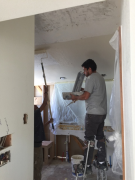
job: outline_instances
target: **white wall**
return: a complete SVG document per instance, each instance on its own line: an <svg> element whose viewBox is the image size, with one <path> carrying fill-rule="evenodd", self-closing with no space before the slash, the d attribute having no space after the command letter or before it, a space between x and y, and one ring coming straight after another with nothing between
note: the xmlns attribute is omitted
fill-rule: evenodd
<svg viewBox="0 0 135 180"><path fill-rule="evenodd" d="M0 154L10 149L11 153L11 162L4 166L0 168L0 180L33 180L33 150L34 134L33 136L34 125L33 121L34 121L33 105L34 89L33 87L34 83L34 17L29 17L10 21L2 22L0 24L0 117L2 124L0 127L0 137L6 135L7 133L6 131L7 129L4 118L6 118L8 123L9 129L9 134L12 134L12 146L4 150L0 151ZM23 122L23 114L28 113L28 124L24 125Z"/></svg>
<svg viewBox="0 0 135 180"><path fill-rule="evenodd" d="M122 66L123 74L123 88L124 108L124 126L125 146L125 162L126 180L134 180L135 178L135 127L135 69L135 40L135 20L134 22L135 12L134 8L135 6L135 1L133 0L123 0L122 9L122 52L123 60L122 58L123 64L123 68Z"/></svg>
<svg viewBox="0 0 135 180"><path fill-rule="evenodd" d="M75 1L71 0L66 1L60 0L55 1L53 0L26 0L28 1L20 0L11 0L13 1L5 0L0 0L0 21L4 21L6 20L13 19L17 18L24 17L37 14L48 12L71 7L82 5L97 2L104 1L106 0L79 0Z"/></svg>

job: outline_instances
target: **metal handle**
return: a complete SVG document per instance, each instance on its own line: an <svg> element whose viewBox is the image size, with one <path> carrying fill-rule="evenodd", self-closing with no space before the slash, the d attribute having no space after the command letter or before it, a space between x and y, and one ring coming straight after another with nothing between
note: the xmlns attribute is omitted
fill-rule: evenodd
<svg viewBox="0 0 135 180"><path fill-rule="evenodd" d="M47 86L46 80L45 76L43 63L41 61L41 64L43 75L45 86Z"/></svg>
<svg viewBox="0 0 135 180"><path fill-rule="evenodd" d="M85 177L87 165L88 158L90 145L90 141L88 141L88 145L87 154L86 158L85 167L83 178L83 180L85 179Z"/></svg>
<svg viewBox="0 0 135 180"><path fill-rule="evenodd" d="M47 86L45 75L43 63L41 61L41 64L43 75L45 86ZM48 103L51 117L52 119L51 107L50 106L50 102ZM54 130L54 126L52 122L52 127Z"/></svg>

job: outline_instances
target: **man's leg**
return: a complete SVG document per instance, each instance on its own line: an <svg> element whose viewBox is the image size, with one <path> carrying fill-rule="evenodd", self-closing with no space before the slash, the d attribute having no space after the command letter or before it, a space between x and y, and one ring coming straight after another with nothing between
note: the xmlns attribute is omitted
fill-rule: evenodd
<svg viewBox="0 0 135 180"><path fill-rule="evenodd" d="M35 147L34 150L34 180L41 180L41 173L43 162L43 156L42 147Z"/></svg>
<svg viewBox="0 0 135 180"><path fill-rule="evenodd" d="M97 157L97 161L101 164L105 162L106 158L106 153L105 140L103 128L104 126L104 121L106 117L106 115L104 115L100 117L102 122L99 126L97 130L96 140L97 139L98 140L97 144L98 150Z"/></svg>
<svg viewBox="0 0 135 180"><path fill-rule="evenodd" d="M104 138L100 140L98 140L97 145L98 149L97 158L98 162L102 162L100 163L105 162L106 156L106 151L105 142L105 138Z"/></svg>
<svg viewBox="0 0 135 180"><path fill-rule="evenodd" d="M100 122L98 122L98 117L97 115L87 114L86 113L85 120L85 134L84 138L88 141L90 141L90 146L88 159L87 164L89 167L92 163L93 156L94 150L94 146L95 148L94 143L94 137L97 133L98 125L99 127ZM84 162L86 161L87 149L85 149L84 156Z"/></svg>

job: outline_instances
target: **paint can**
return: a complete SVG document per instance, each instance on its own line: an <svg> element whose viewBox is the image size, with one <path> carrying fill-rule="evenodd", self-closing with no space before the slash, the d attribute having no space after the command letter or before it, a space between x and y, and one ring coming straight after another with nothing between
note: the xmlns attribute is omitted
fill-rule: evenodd
<svg viewBox="0 0 135 180"><path fill-rule="evenodd" d="M74 155L71 157L72 169L72 174L75 178L76 176L75 171L73 167L74 164L80 164L80 162L84 160L84 156L82 155ZM78 177L83 177L83 174L82 173L78 173Z"/></svg>

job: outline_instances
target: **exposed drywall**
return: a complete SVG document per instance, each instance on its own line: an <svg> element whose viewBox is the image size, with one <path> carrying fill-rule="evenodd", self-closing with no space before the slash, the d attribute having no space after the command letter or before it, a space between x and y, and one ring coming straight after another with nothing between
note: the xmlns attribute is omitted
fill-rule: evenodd
<svg viewBox="0 0 135 180"><path fill-rule="evenodd" d="M81 66L84 61L90 58L93 58L96 62L98 67L97 70L100 73L106 74L106 79L113 79L114 67L114 63L115 53L114 51L109 44L109 40L111 39L112 35L107 35L109 36L104 36L88 38L80 40L66 42L60 43L52 44L48 47L47 54L44 55L45 59L43 59L44 64L47 83L61 82L64 81L75 81L78 72L83 70ZM40 85L44 84L42 73L40 56L35 56L35 71L34 73L35 77L34 81L35 85ZM60 77L66 77L66 79L64 80L60 80ZM52 64L48 65L50 64L47 62L52 62Z"/></svg>
<svg viewBox="0 0 135 180"><path fill-rule="evenodd" d="M29 17L5 22L0 22L0 118L2 125L0 123L0 137L7 134L12 134L12 146L2 151L2 152L6 152L7 150L11 150L11 162L4 166L0 168L0 180L33 180L33 160L34 132L34 113L33 104L34 90L33 86L34 74L34 17ZM23 118L24 114L28 114L28 123L23 125ZM5 118L6 118L9 130L8 133L5 123Z"/></svg>
<svg viewBox="0 0 135 180"><path fill-rule="evenodd" d="M56 10L61 9L77 6L79 6L85 4L93 3L103 1L105 0L79 0L75 1L71 0L66 1L60 0L55 1L53 0L38 0L40 1L34 0L26 0L28 1L20 0L11 0L13 1L5 0L0 0L0 21L4 21L7 20L12 19L29 16L42 13Z"/></svg>
<svg viewBox="0 0 135 180"><path fill-rule="evenodd" d="M120 14L121 0L107 0L107 1L91 4L79 6L60 10L41 14L36 15L35 18L35 42L36 46L38 45L45 44L49 44L58 42L62 42L81 39L84 38L98 36L110 34L115 32L120 23Z"/></svg>
<svg viewBox="0 0 135 180"><path fill-rule="evenodd" d="M124 128L125 148L125 179L127 180L131 179L131 180L135 179L135 170L134 172L135 166L135 116L135 69L134 71L135 63L135 55L134 51L135 39L135 20L134 22L135 12L134 8L135 6L135 2L134 0L126 1L128 0L123 0L122 7L122 54L123 68L122 66L123 74L123 90L124 110Z"/></svg>

